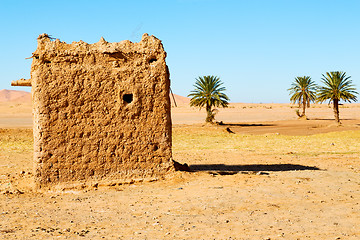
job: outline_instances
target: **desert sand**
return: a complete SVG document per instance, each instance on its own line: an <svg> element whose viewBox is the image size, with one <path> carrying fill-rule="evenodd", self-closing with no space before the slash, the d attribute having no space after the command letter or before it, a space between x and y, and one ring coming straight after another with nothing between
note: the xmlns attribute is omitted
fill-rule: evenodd
<svg viewBox="0 0 360 240"><path fill-rule="evenodd" d="M205 113L189 106L184 102L172 108L173 132L173 159L181 163L188 163L192 172L179 171L163 179L151 182L132 182L120 185L46 192L39 193L33 190L33 179L31 102L0 101L0 239L360 239L360 104L349 104L341 106L340 113L343 125L339 127L334 122L332 109L326 104L312 106L307 112L308 120L298 120L295 113L295 106L288 104L254 104L236 103L225 109L220 109L216 119L225 125L204 125Z"/></svg>

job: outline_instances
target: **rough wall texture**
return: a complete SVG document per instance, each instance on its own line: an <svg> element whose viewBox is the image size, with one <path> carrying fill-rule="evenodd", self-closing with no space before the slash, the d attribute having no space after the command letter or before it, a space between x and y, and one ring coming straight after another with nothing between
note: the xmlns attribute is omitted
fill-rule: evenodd
<svg viewBox="0 0 360 240"><path fill-rule="evenodd" d="M81 41L68 44L58 40L52 41L45 33L38 37L38 48L33 54L33 61L31 69L31 80L33 99L34 127L34 153L36 172L36 182L38 187L46 187L54 184L67 183L123 181L156 177L174 170L171 154L171 122L169 92L169 73L165 62L166 54L159 39L144 34L140 43L125 41L110 44L103 39L91 45Z"/></svg>

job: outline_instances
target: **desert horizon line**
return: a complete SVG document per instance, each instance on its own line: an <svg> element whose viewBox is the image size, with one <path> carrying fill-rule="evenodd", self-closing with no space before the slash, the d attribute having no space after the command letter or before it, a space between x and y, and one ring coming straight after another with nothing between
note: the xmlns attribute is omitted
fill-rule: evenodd
<svg viewBox="0 0 360 240"><path fill-rule="evenodd" d="M231 101L228 103L233 104L289 104L293 106L297 105L299 104L294 104L290 102L253 102L233 102ZM8 91L21 92L25 92L31 94L31 91L21 90L6 89L4 88L5 89L0 89L0 92L5 90ZM354 102L350 103L341 103L341 105L360 105L360 103L358 102ZM185 96L184 96L174 93L174 95L184 98L188 99L190 102L190 98ZM324 102L322 103L316 103L314 104L325 105L331 105L331 103ZM173 101L172 98L170 98L171 102ZM184 105L184 103L183 103L179 105ZM0 99L0 102L4 102L5 101L1 101ZM188 104L187 102L186 104Z"/></svg>

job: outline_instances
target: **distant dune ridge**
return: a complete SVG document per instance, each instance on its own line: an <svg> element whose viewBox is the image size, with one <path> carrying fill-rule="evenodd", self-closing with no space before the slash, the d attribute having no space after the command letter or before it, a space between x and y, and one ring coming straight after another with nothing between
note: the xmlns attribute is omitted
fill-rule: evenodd
<svg viewBox="0 0 360 240"><path fill-rule="evenodd" d="M29 92L24 91L12 90L11 90L4 89L0 90L0 102L31 102L31 93Z"/></svg>
<svg viewBox="0 0 360 240"><path fill-rule="evenodd" d="M190 98L181 96L176 94L173 94L174 95L170 94L171 105L174 106L175 104L174 105L174 100L175 97L175 101L178 106L181 105L189 105L190 101ZM173 97L174 96L174 97L173 99Z"/></svg>

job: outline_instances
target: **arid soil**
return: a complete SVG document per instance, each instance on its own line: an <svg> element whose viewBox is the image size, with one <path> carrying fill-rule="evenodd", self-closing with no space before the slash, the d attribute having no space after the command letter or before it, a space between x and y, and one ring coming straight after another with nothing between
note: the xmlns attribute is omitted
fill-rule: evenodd
<svg viewBox="0 0 360 240"><path fill-rule="evenodd" d="M0 239L360 239L360 106L356 104L345 105L339 110L344 124L339 127L334 123L332 111L327 105L316 105L308 110L308 120L297 120L294 107L288 104L232 104L229 109L220 110L216 118L225 125L204 125L205 113L184 105L172 109L173 129L173 159L190 166L191 172L179 172L154 182L137 182L120 185L38 193L32 190L33 183L31 113L26 103L1 103L0 108Z"/></svg>

